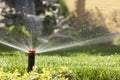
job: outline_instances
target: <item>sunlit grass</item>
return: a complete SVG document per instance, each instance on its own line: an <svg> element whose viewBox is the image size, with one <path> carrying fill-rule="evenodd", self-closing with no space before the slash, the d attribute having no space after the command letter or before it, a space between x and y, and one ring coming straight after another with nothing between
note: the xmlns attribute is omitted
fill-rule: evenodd
<svg viewBox="0 0 120 80"><path fill-rule="evenodd" d="M55 68L59 67L66 66L75 73L76 73L79 78L82 79L86 79L90 80L94 78L101 80L103 80L105 77L105 80L113 79L118 80L120 79L120 51L119 46L84 46L86 47L82 47L68 48L70 49L56 51L39 54L36 55L35 64L37 67L38 65L38 69L40 72L42 68L46 67ZM28 57L26 53L16 50L8 48L1 47L0 50L0 67L1 67L5 70L3 71L12 72L16 69L18 69L19 72L23 73L27 71L27 59Z"/></svg>

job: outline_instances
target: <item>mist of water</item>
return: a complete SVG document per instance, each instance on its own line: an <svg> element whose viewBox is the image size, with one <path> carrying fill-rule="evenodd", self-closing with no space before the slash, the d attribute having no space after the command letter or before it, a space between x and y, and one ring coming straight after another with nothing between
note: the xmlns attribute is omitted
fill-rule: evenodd
<svg viewBox="0 0 120 80"><path fill-rule="evenodd" d="M57 50L72 47L77 46L81 46L94 44L98 44L107 42L112 41L115 37L120 35L119 33L111 33L107 30L96 26L89 26L89 25L78 28L77 29L74 27L69 26L67 23L62 24L62 20L63 21L66 19L62 19L60 23L59 21L56 26L54 25L56 27L53 27L49 24L44 25L43 20L44 19L40 16L33 15L29 14L27 14L24 18L25 25L16 25L6 26L0 27L0 43L17 49L23 51L27 53L29 49L30 50L34 50L37 52L35 53L40 53ZM18 24L19 22L19 18L17 18L18 20ZM59 28L58 26L59 24Z"/></svg>
<svg viewBox="0 0 120 80"><path fill-rule="evenodd" d="M41 51L40 47L41 49L41 46L36 49L35 49L38 53L42 53L52 51L63 49L71 47L80 46L90 45L95 44L96 44L100 43L98 44L111 41L113 38L111 37L114 37L111 35L109 35L105 37L100 37L93 39L83 41L75 42L69 44L63 45L54 46L50 45L53 47L46 49L42 49ZM115 37L115 34L114 36Z"/></svg>

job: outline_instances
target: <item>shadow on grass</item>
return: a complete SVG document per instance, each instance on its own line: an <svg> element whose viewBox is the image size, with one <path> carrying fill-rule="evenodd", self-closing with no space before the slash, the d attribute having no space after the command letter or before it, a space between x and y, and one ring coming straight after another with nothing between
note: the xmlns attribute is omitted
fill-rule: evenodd
<svg viewBox="0 0 120 80"><path fill-rule="evenodd" d="M107 56L116 54L120 54L120 46L108 45L94 45L90 46L83 46L79 47L78 45L78 47L74 47L66 49L59 50L50 52L47 52L42 54L38 54L38 55L51 56L75 56L79 54L86 54L90 55L94 55L98 56L96 55Z"/></svg>
<svg viewBox="0 0 120 80"><path fill-rule="evenodd" d="M15 49L4 45L0 44L0 56L17 56L16 51L19 51Z"/></svg>
<svg viewBox="0 0 120 80"><path fill-rule="evenodd" d="M17 55L12 53L8 54L0 53L0 56L17 56Z"/></svg>
<svg viewBox="0 0 120 80"><path fill-rule="evenodd" d="M2 44L0 44L0 51L4 52L8 51L6 52L10 51L14 51L17 50L8 46L6 46Z"/></svg>

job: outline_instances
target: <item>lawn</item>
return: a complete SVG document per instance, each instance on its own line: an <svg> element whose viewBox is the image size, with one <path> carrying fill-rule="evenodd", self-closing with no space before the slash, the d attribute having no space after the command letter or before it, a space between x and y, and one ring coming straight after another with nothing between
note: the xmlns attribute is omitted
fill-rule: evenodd
<svg viewBox="0 0 120 80"><path fill-rule="evenodd" d="M78 79L79 80L120 80L120 51L119 46L103 45L96 45L98 46L93 45L91 46L76 47L63 50L56 51L39 54L36 55L35 65L38 67L38 72L40 72L42 68L43 68L47 67L56 69L54 68L62 67L66 66L67 67L75 74ZM5 46L1 45L0 48L0 67L6 72L12 72L16 70L16 69L22 74L26 72L27 70L27 54L23 52L13 49L9 48Z"/></svg>

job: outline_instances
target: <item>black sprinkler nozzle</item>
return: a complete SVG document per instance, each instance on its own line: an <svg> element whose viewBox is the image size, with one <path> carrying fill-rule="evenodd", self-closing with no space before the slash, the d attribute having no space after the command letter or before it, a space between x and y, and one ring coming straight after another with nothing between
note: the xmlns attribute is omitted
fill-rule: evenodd
<svg viewBox="0 0 120 80"><path fill-rule="evenodd" d="M28 53L28 72L32 71L33 69L33 67L35 63L35 50L29 50Z"/></svg>

